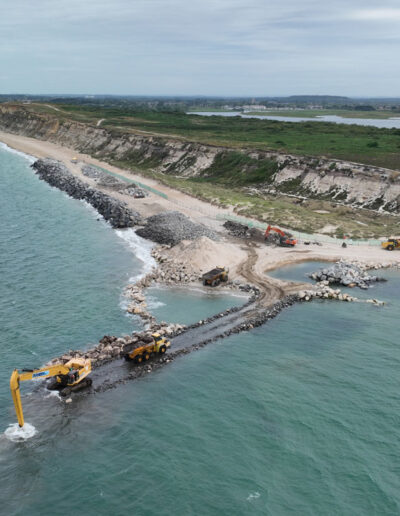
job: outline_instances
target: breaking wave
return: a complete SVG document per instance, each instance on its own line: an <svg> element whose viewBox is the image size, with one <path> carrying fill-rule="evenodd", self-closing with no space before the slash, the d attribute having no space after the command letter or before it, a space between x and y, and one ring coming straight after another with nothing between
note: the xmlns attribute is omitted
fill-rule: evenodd
<svg viewBox="0 0 400 516"><path fill-rule="evenodd" d="M131 283L139 280L147 274L156 266L156 262L151 255L153 244L150 242L137 235L133 229L130 228L122 230L116 230L116 234L127 243L129 247L137 258L141 261L143 265L141 273L129 279Z"/></svg>
<svg viewBox="0 0 400 516"><path fill-rule="evenodd" d="M19 423L14 423L7 428L4 433L7 438L11 441L16 442L21 442L33 437L37 432L36 428L32 425L26 422L23 427L19 427Z"/></svg>
<svg viewBox="0 0 400 516"><path fill-rule="evenodd" d="M10 147L6 144L2 142L0 142L0 149L3 149L10 153L12 153L20 156L27 160L31 163L33 163L35 162L37 158L35 158L35 157L20 151L14 149Z"/></svg>

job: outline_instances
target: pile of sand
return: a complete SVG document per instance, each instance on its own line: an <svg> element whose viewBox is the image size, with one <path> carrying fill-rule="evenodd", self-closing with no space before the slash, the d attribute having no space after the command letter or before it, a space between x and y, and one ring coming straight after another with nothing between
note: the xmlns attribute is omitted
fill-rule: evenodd
<svg viewBox="0 0 400 516"><path fill-rule="evenodd" d="M203 236L194 241L185 240L168 251L168 256L172 259L174 263L185 263L190 264L193 268L203 272L219 266L229 267L231 273L235 273L237 266L246 259L247 253L236 246L237 245L221 242L217 242Z"/></svg>

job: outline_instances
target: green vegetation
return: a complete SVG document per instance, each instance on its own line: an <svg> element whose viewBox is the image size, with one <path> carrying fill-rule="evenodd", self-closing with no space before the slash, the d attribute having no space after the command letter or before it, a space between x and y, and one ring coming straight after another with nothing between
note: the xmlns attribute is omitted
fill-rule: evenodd
<svg viewBox="0 0 400 516"><path fill-rule="evenodd" d="M107 128L113 133L136 133L173 136L190 141L237 148L254 148L262 150L271 149L301 155L325 156L395 169L400 169L400 129L380 129L375 127L315 122L295 123L235 117L206 117L173 112L169 113L152 111L133 111L93 106L60 105L56 105L60 112L48 107L47 112L61 119L71 119L95 125L97 121L103 119L101 126ZM31 105L26 107L35 111L37 105ZM377 142L378 146L368 146L373 142ZM39 108L43 110L43 105Z"/></svg>
<svg viewBox="0 0 400 516"><path fill-rule="evenodd" d="M74 120L95 126L102 119L101 126L114 135L138 134L153 135L151 157L144 151L133 151L125 156L122 162L110 154L109 161L114 164L153 177L170 186L202 199L224 206L233 206L238 215L250 216L262 221L284 226L308 233L321 231L326 225L331 227L330 233L340 232L359 237L374 237L400 233L400 225L396 216L378 214L367 210L358 210L337 204L327 199L301 200L283 195L252 195L247 187L259 183L268 183L268 179L277 171L278 164L273 159L255 159L238 151L243 148L265 150L273 149L299 155L315 156L316 165L320 156L342 159L387 167L400 170L400 129L380 129L373 127L315 122L297 123L230 117L206 117L174 112L137 111L112 107L70 105L57 104L57 111L49 105L33 104L24 107L36 112L50 114L63 122ZM177 166L172 164L164 175L153 170L163 161L164 148L157 136L173 137L187 141L229 147L218 154L213 164L198 177L188 179L174 176ZM298 179L283 185L287 194L298 188ZM180 164L187 168L192 164L190 155L183 155Z"/></svg>
<svg viewBox="0 0 400 516"><path fill-rule="evenodd" d="M193 179L197 182L211 182L217 184L222 184L232 186L243 186L261 183L268 182L271 178L278 170L278 165L275 161L268 159L257 160L239 152L230 152L226 151L217 155L211 166L202 173L202 177Z"/></svg>
<svg viewBox="0 0 400 516"><path fill-rule="evenodd" d="M384 215L362 209L355 209L328 201L311 199L302 201L282 195L274 196L270 195L258 196L253 195L238 187L228 187L212 182L206 182L195 178L187 179L147 170L141 173L146 176L156 179L162 183L192 196L223 207L234 207L235 213L239 216L248 216L269 224L288 227L295 231L307 233L320 232L327 225L332 226L330 234L338 236L342 233L355 238L376 238L400 233L400 221L398 217L393 215ZM127 168L126 162L113 161L114 165Z"/></svg>

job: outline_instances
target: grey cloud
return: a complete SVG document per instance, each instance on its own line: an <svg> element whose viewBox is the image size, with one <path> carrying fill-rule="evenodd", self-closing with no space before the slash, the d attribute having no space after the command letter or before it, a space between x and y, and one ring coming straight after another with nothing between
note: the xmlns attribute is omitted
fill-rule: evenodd
<svg viewBox="0 0 400 516"><path fill-rule="evenodd" d="M380 1L378 20L372 16L376 11L376 0L334 0L329 3L313 0L221 0L106 0L14 0L12 4L0 0L0 66L4 74L0 86L2 92L44 92L154 94L205 94L258 95L318 92L332 94L397 95L399 73L393 65L399 52L399 28L395 16L384 16L398 11L397 1ZM384 82L373 77L377 70L388 78Z"/></svg>

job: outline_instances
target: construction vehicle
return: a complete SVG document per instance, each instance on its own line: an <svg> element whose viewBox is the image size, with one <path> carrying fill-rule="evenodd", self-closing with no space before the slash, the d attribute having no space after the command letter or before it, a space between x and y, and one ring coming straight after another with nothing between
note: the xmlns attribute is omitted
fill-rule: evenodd
<svg viewBox="0 0 400 516"><path fill-rule="evenodd" d="M213 269L202 275L203 286L210 286L214 287L219 285L221 281L222 282L228 282L228 275L229 269L225 267L217 267Z"/></svg>
<svg viewBox="0 0 400 516"><path fill-rule="evenodd" d="M400 247L400 239L390 238L389 239L381 244L382 248L387 250L391 251L395 249L399 249Z"/></svg>
<svg viewBox="0 0 400 516"><path fill-rule="evenodd" d="M158 333L153 333L150 342L146 342L143 340L138 342L136 347L129 352L125 354L124 358L128 361L133 361L138 364L149 360L153 355L158 354L163 355L171 345L170 341L163 337Z"/></svg>
<svg viewBox="0 0 400 516"><path fill-rule="evenodd" d="M20 427L24 426L24 420L20 392L20 382L30 380L50 378L55 378L54 382L47 387L51 390L59 390L61 395L66 396L73 392L92 385L92 380L87 378L91 371L91 363L90 359L75 358L70 360L65 364L59 364L53 365L39 369L22 369L20 373L17 369L14 369L10 379L10 387L18 421Z"/></svg>
<svg viewBox="0 0 400 516"><path fill-rule="evenodd" d="M278 245L282 247L293 247L297 244L297 240L292 238L292 236L290 233L286 233L277 227L273 227L269 224L265 232L264 238L266 242L271 243Z"/></svg>

